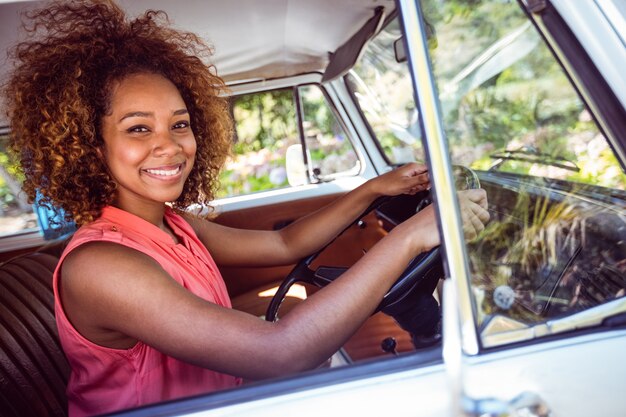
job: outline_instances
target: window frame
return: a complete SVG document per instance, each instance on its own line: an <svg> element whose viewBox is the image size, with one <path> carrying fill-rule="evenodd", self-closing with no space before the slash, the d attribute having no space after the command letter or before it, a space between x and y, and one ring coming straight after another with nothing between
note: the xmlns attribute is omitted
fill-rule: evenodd
<svg viewBox="0 0 626 417"><path fill-rule="evenodd" d="M378 174L365 147L363 141L357 140L359 136L351 118L341 112L347 110L334 90L334 84L338 81L321 82L322 74L315 72L280 79L260 80L229 85L229 94L233 96L288 88L297 89L303 86L314 85L318 87L323 94L329 107L342 127L356 154L360 165L359 172L355 175L338 175L330 181L312 182L308 184L287 187L216 199L210 204L220 213L260 206L347 192L361 185L368 179ZM304 138L300 134L300 140L305 150Z"/></svg>
<svg viewBox="0 0 626 417"><path fill-rule="evenodd" d="M453 186L454 182L452 166L448 144L446 139L439 98L431 62L425 28L425 21L420 2L409 0L397 0L400 11L400 20L415 98L416 107L419 113L422 140L432 185L432 195L441 239L442 257L446 279L451 279L457 295L459 324L462 329L460 347L466 355L475 356L480 352L480 344L475 319L477 310L471 293L469 259L465 244L458 200Z"/></svg>

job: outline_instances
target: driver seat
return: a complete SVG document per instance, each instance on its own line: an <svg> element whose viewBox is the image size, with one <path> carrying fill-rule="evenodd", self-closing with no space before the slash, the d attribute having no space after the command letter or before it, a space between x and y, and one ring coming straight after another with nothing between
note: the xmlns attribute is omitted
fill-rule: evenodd
<svg viewBox="0 0 626 417"><path fill-rule="evenodd" d="M0 265L0 414L7 417L40 416L67 416L67 407L66 388L70 372L70 367L59 342L54 313L54 299L52 287L52 276L59 259L58 254L54 250L49 253L35 252L14 258Z"/></svg>

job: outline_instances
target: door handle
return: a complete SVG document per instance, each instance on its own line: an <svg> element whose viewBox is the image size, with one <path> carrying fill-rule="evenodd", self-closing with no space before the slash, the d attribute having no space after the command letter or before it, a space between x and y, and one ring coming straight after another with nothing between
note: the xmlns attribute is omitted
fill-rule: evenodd
<svg viewBox="0 0 626 417"><path fill-rule="evenodd" d="M464 415L468 417L551 417L551 411L545 402L537 394L529 392L524 392L510 401L505 401L497 399L481 399L477 400L466 397L462 400L462 406L464 410Z"/></svg>

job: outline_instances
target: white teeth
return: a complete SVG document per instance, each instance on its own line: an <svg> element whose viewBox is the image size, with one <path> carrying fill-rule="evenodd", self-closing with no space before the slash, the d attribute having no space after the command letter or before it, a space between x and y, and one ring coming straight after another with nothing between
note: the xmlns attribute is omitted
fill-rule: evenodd
<svg viewBox="0 0 626 417"><path fill-rule="evenodd" d="M179 173L180 171L180 167L175 168L177 169L169 170L148 169L144 170L149 173L154 175L165 176L173 176Z"/></svg>

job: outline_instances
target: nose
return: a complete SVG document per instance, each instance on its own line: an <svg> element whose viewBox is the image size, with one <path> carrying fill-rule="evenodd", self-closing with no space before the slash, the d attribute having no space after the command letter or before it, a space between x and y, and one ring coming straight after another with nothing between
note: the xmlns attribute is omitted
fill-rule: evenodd
<svg viewBox="0 0 626 417"><path fill-rule="evenodd" d="M153 146L153 151L156 156L169 156L174 155L182 150L182 145L172 133L170 130L164 130L155 135L155 138Z"/></svg>

